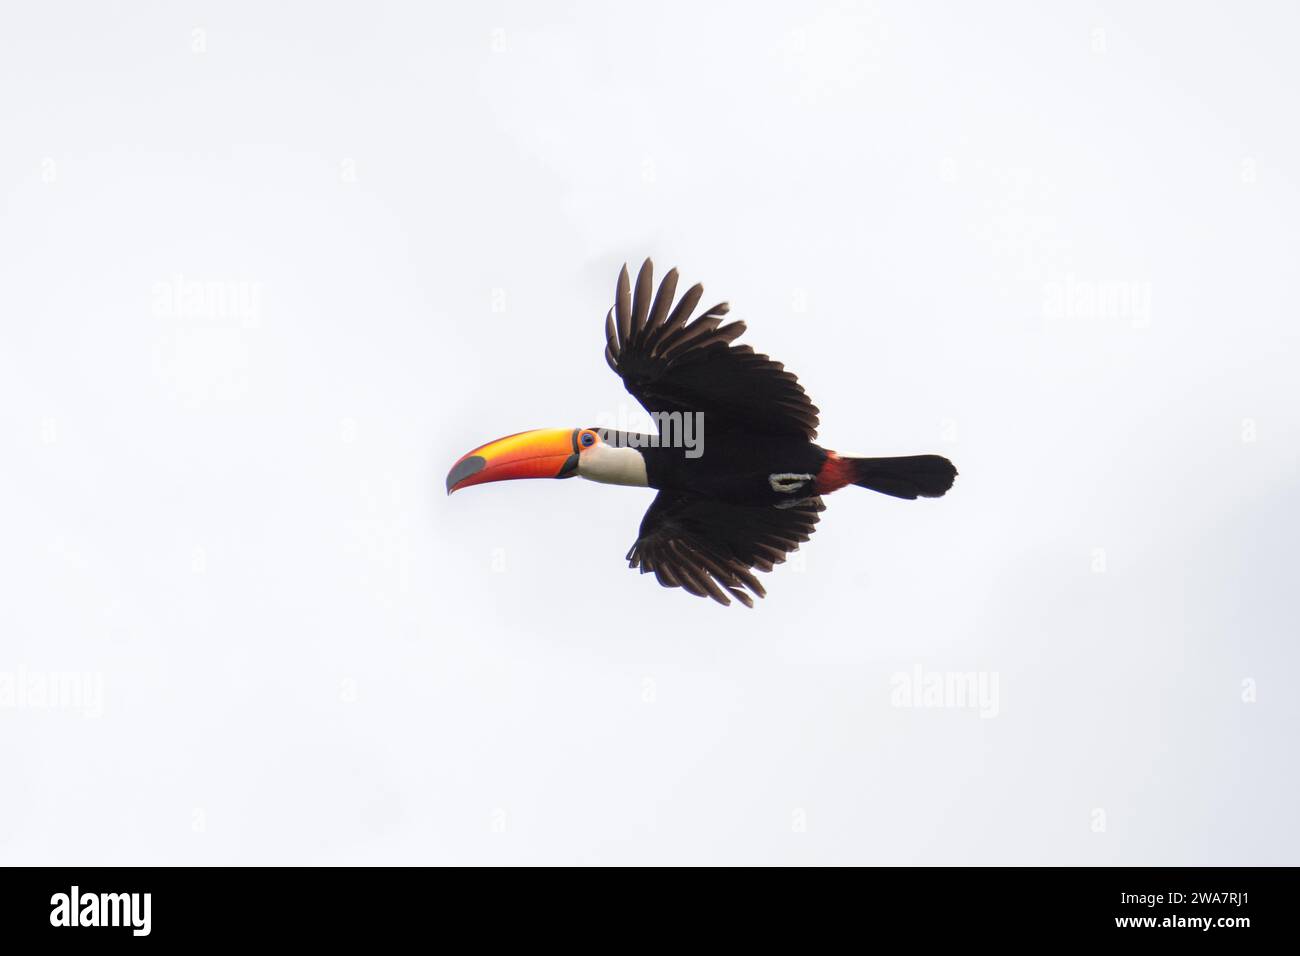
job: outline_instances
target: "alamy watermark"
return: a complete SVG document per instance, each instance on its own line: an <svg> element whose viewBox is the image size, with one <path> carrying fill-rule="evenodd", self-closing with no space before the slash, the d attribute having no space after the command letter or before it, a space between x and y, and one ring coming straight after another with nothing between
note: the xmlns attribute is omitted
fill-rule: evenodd
<svg viewBox="0 0 1300 956"><path fill-rule="evenodd" d="M1044 284L1043 314L1046 318L1054 320L1074 319L1093 320L1115 319L1128 321L1134 328L1144 328L1150 325L1152 316L1152 283L1145 281L1119 280L1115 279L1095 280L1081 279L1068 273L1062 280L1054 280Z"/></svg>
<svg viewBox="0 0 1300 956"><path fill-rule="evenodd" d="M156 282L153 287L153 313L159 317L210 320L235 320L252 329L261 322L262 282L239 280L192 280L178 273L168 281Z"/></svg>
<svg viewBox="0 0 1300 956"><path fill-rule="evenodd" d="M0 710L64 710L79 711L87 718L100 718L103 708L103 674L98 672L31 671L20 667L16 672L0 671Z"/></svg>
<svg viewBox="0 0 1300 956"><path fill-rule="evenodd" d="M118 927L129 928L135 937L149 936L151 929L151 892L105 893L83 892L79 886L74 884L68 893L57 893L50 897L51 910L49 918L50 925L54 927Z"/></svg>
<svg viewBox="0 0 1300 956"><path fill-rule="evenodd" d="M620 407L616 415L598 414L596 428L602 431L602 440L617 447L684 448L686 458L693 459L703 456L704 428L704 412L649 412L650 429L648 433L634 430L645 425L646 414L628 413L626 408Z"/></svg>
<svg viewBox="0 0 1300 956"><path fill-rule="evenodd" d="M891 677L891 706L898 708L972 709L978 711L980 717L986 719L999 716L999 672L986 672L926 671L918 664L909 672L895 672Z"/></svg>

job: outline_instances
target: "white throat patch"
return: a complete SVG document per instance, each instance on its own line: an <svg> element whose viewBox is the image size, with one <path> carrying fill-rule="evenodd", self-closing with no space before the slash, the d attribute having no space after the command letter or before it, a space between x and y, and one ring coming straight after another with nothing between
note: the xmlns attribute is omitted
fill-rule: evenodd
<svg viewBox="0 0 1300 956"><path fill-rule="evenodd" d="M580 477L601 483L643 487L648 486L645 458L637 449L630 447L617 447L602 443L580 453L577 473Z"/></svg>

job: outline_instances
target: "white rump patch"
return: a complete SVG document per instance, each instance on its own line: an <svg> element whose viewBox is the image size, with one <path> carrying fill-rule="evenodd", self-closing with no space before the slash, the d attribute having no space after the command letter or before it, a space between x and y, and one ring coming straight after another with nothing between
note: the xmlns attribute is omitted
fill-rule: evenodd
<svg viewBox="0 0 1300 956"><path fill-rule="evenodd" d="M804 484L812 480L813 476L809 474L789 473L778 473L769 475L770 485L773 491L780 493L793 493L802 489Z"/></svg>
<svg viewBox="0 0 1300 956"><path fill-rule="evenodd" d="M808 503L814 500L813 496L780 502L775 505L775 509L784 510L794 508Z"/></svg>

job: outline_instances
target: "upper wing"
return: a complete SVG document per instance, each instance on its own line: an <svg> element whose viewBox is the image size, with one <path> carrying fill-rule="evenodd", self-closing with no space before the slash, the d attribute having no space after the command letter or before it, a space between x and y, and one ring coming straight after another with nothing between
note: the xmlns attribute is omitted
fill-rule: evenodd
<svg viewBox="0 0 1300 956"><path fill-rule="evenodd" d="M606 359L633 396L650 412L702 412L711 428L726 429L739 426L758 434L789 435L812 439L817 435L818 411L793 375L780 363L745 346L731 345L747 328L742 321L721 324L730 307L722 302L691 321L691 314L703 294L703 285L692 286L670 312L678 280L676 269L668 271L651 303L652 263L648 258L640 269L633 296L626 266L619 275L615 304L606 317Z"/></svg>
<svg viewBox="0 0 1300 956"><path fill-rule="evenodd" d="M660 491L642 520L638 538L627 555L631 567L640 567L642 574L652 572L665 587L680 587L697 596L710 596L724 605L730 605L729 594L751 608L754 603L748 591L761 598L766 593L751 569L769 571L811 536L825 506L817 496L780 507L737 504L666 490Z"/></svg>

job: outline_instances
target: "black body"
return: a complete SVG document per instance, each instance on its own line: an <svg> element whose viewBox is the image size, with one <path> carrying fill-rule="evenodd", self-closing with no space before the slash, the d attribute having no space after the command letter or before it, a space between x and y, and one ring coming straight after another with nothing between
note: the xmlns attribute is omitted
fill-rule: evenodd
<svg viewBox="0 0 1300 956"><path fill-rule="evenodd" d="M599 429L602 439L610 444L635 447L646 460L649 487L687 493L744 504L773 506L812 494L815 478L828 457L827 451L803 438L761 435L739 430L711 431L706 417L697 448L671 447L656 440L657 436ZM781 482L782 491L773 489L772 475L807 476L803 481L792 476Z"/></svg>
<svg viewBox="0 0 1300 956"><path fill-rule="evenodd" d="M885 459L830 459L830 453L815 444L819 413L794 375L781 364L734 341L746 330L743 321L723 322L730 308L723 302L692 318L704 290L695 284L675 304L677 272L670 269L655 293L650 260L645 260L633 289L625 266L619 275L614 306L606 317L606 359L627 389L655 417L660 434L678 434L685 419L704 424L695 434L701 454L694 458L690 443L629 441L633 436L601 429L606 441L633 445L645 456L648 484L661 490L642 521L638 538L627 555L631 566L655 575L661 584L729 604L732 597L749 606L765 593L753 570L768 571L810 537L824 507L819 494L853 483L901 498L936 497L948 490L956 473L950 462L938 456Z"/></svg>

